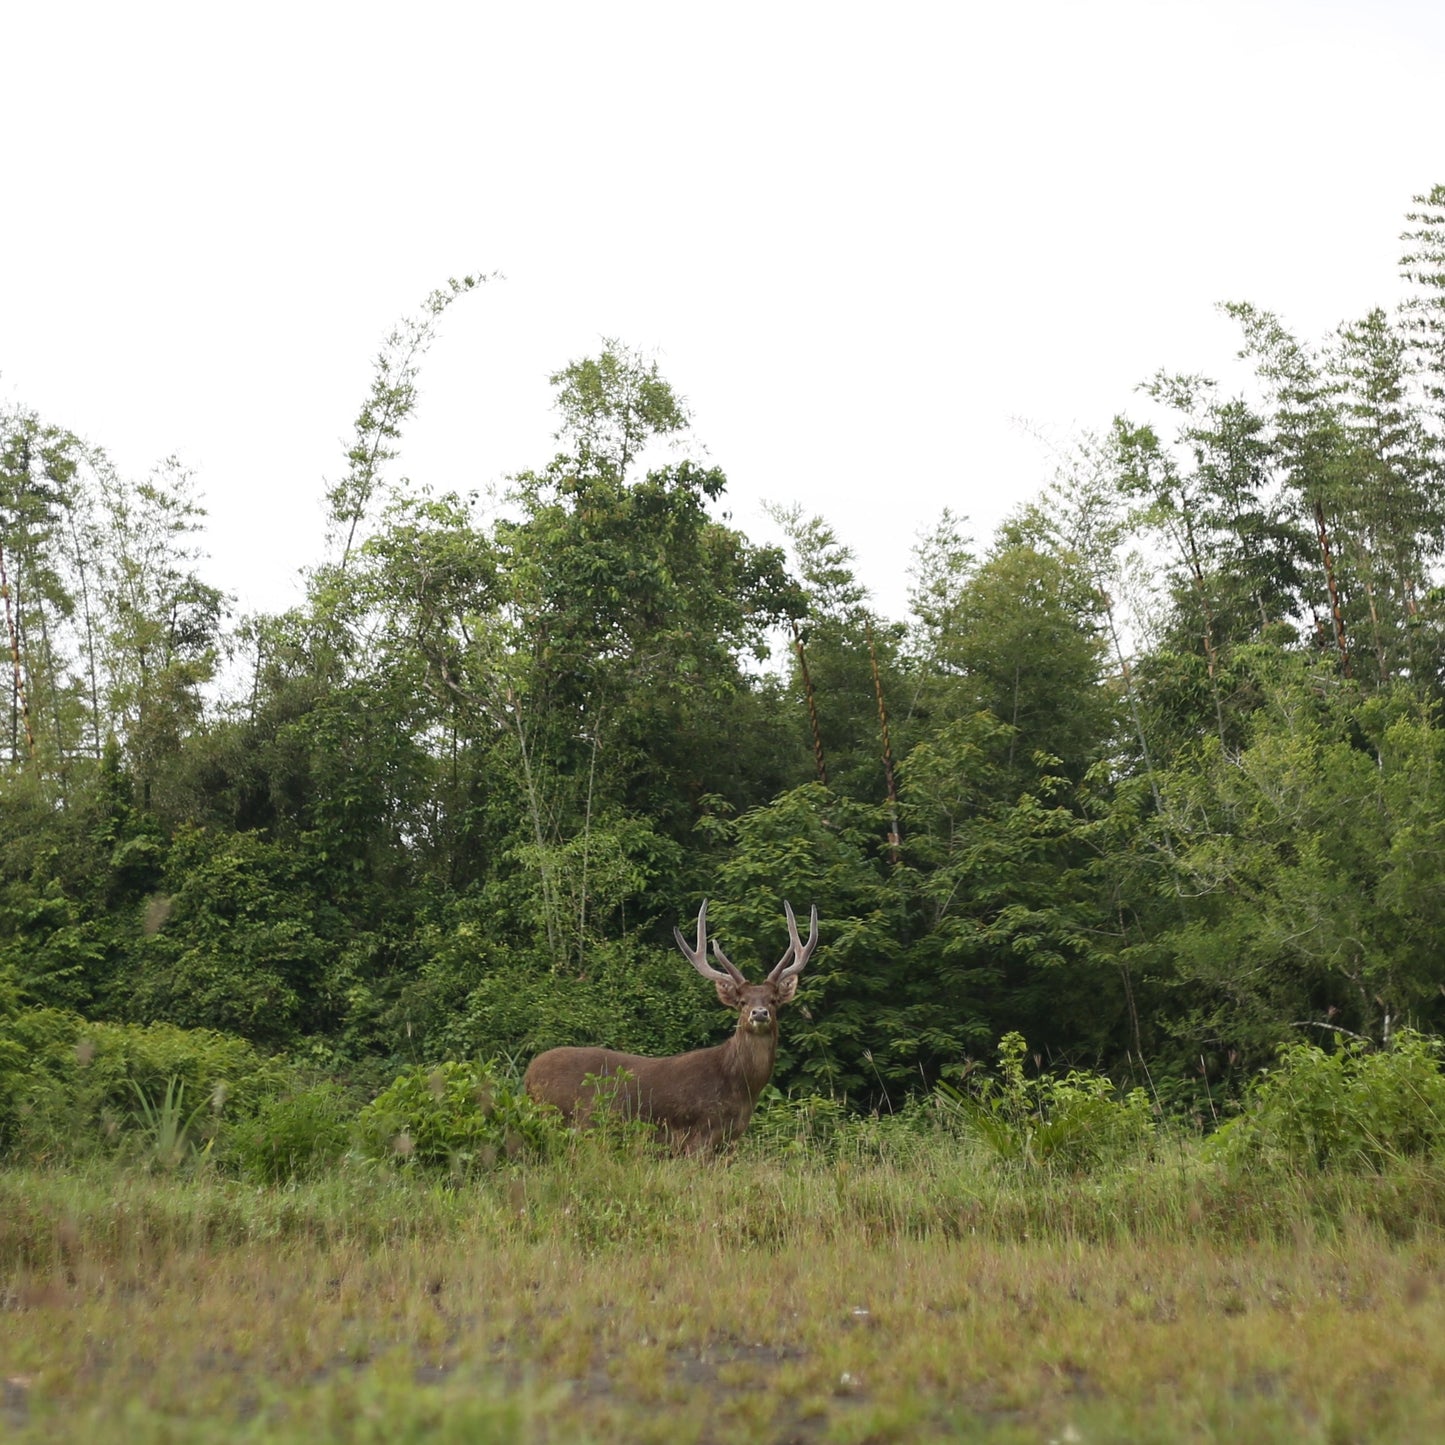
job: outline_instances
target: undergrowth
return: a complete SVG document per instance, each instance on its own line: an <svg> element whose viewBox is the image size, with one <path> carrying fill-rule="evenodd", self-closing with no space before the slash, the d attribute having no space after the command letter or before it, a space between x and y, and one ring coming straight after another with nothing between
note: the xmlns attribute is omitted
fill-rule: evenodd
<svg viewBox="0 0 1445 1445"><path fill-rule="evenodd" d="M568 1132L554 1111L531 1102L507 1063L451 1061L407 1070L367 1103L336 1082L258 1055L224 1035L88 1025L49 1012L22 1024L33 1050L6 1053L10 1161L0 1167L0 1261L42 1256L62 1246L61 1226L105 1251L164 1248L168 1239L239 1244L266 1239L381 1241L442 1236L461 1227L496 1241L517 1237L592 1249L648 1239L665 1248L722 1231L748 1247L782 1248L814 1239L1248 1240L1336 1230L1352 1219L1401 1238L1445 1223L1445 1084L1437 1042L1402 1033L1390 1051L1295 1046L1253 1083L1237 1115L1211 1137L1165 1114L1138 1090L1122 1092L1101 1075L1029 1073L1024 1039L1006 1035L996 1075L975 1070L965 1088L940 1087L888 1115L859 1115L832 1098L765 1092L746 1135L715 1161L669 1158L644 1127L601 1116L602 1127Z"/></svg>
<svg viewBox="0 0 1445 1445"><path fill-rule="evenodd" d="M372 1122L369 1150L348 1097L331 1084L300 1084L236 1124L218 1127L214 1096L178 1083L137 1101L129 1145L0 1166L0 1428L48 1442L286 1439L593 1440L600 1445L751 1440L1090 1439L1412 1440L1439 1437L1445 1295L1435 1286L1445 1235L1445 1163L1420 1127L1422 1053L1407 1050L1399 1064L1367 1065L1380 1143L1386 1117L1414 1121L1383 1149L1319 1148L1327 1109L1302 1134L1290 1091L1323 1067L1352 1089L1362 1066L1293 1055L1263 1079L1223 1141L1201 1136L1084 1077L1035 1080L1016 1069L964 1098L942 1091L890 1115L859 1117L832 1100L767 1095L747 1135L717 1159L671 1158L634 1125L568 1132L521 1102L510 1081L476 1065L410 1071L360 1113ZM538 1138L507 1150L511 1109ZM1319 1413L1320 1430L1298 1432L1308 1410Z"/></svg>
<svg viewBox="0 0 1445 1445"><path fill-rule="evenodd" d="M877 1245L950 1240L1241 1244L1301 1236L1327 1240L1360 1226L1400 1240L1445 1229L1445 1166L1431 1159L1401 1161L1378 1173L1281 1174L1237 1170L1196 1143L1179 1141L1157 1160L1075 1178L1043 1171L1031 1177L997 1170L982 1151L939 1134L897 1156L848 1152L769 1159L759 1150L704 1164L579 1136L556 1156L465 1179L401 1171L353 1156L314 1178L262 1186L209 1171L178 1177L103 1159L76 1168L16 1167L0 1170L0 1270L50 1261L78 1247L114 1260L145 1258L179 1249L265 1244L373 1248L409 1241L464 1239L493 1248L522 1241L589 1253L614 1247L687 1250L701 1239L724 1237L737 1247L768 1251L805 1250L820 1241Z"/></svg>

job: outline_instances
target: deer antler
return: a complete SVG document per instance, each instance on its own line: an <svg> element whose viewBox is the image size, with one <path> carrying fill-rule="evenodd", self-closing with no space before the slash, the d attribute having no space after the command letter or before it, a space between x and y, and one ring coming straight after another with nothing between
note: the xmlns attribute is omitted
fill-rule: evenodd
<svg viewBox="0 0 1445 1445"><path fill-rule="evenodd" d="M809 960L817 942L818 909L815 903L811 908L809 937L805 945L800 939L794 914L789 903L784 901L790 939L789 948L768 976L770 982L776 983L800 973Z"/></svg>
<svg viewBox="0 0 1445 1445"><path fill-rule="evenodd" d="M707 961L706 915L708 904L704 899L698 917L696 947L691 949L680 929L674 927L674 935L679 947L692 966L704 977L714 981L724 982L731 981L739 985L746 985L746 979L739 969L730 962L714 939L712 946L715 955L728 971L724 973L712 968Z"/></svg>

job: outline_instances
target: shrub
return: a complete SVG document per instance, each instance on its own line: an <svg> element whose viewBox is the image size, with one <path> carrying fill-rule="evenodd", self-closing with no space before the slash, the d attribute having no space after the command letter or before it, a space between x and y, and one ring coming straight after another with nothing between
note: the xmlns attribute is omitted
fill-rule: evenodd
<svg viewBox="0 0 1445 1445"><path fill-rule="evenodd" d="M539 1107L513 1084L501 1078L495 1064L448 1061L432 1067L420 1066L401 1075L359 1114L356 1126L358 1143L364 1154L406 1167L449 1170L459 1174L487 1168L529 1152L545 1152L560 1135L553 1112Z"/></svg>
<svg viewBox="0 0 1445 1445"><path fill-rule="evenodd" d="M558 1045L599 1043L629 1052L653 1055L675 1054L719 1038L728 1022L710 988L704 987L677 953L630 939L596 943L590 950L584 977L571 968L556 972L533 955L486 943L475 923L464 923L451 938L440 938L415 983L404 990L392 1027L414 1020L429 1056L485 1058L515 1054L525 1056Z"/></svg>
<svg viewBox="0 0 1445 1445"><path fill-rule="evenodd" d="M329 1005L320 995L342 948L340 912L318 886L310 863L294 850L253 833L220 834L183 827L173 841L168 862L166 902L154 928L131 953L123 988L112 991L108 1010L133 1019L164 1019L192 1029L225 1030L270 1047L281 1047L328 1021Z"/></svg>
<svg viewBox="0 0 1445 1445"><path fill-rule="evenodd" d="M786 1095L775 1085L769 1084L762 1093L744 1138L748 1152L761 1157L807 1153L827 1154L836 1145L840 1131L848 1125L849 1117L844 1103L829 1096L816 1094Z"/></svg>
<svg viewBox="0 0 1445 1445"><path fill-rule="evenodd" d="M1023 1071L1027 1045L1021 1034L1010 1032L999 1042L1000 1077L984 1079L967 1092L940 1082L934 1100L945 1126L960 1127L1002 1161L1074 1171L1120 1162L1145 1153L1155 1137L1154 1114L1148 1097L1141 1088L1122 1093L1107 1076L1071 1071L1061 1078L1046 1073L1030 1079Z"/></svg>
<svg viewBox="0 0 1445 1445"><path fill-rule="evenodd" d="M786 1095L770 1084L759 1100L753 1119L738 1145L741 1156L755 1159L890 1162L898 1165L916 1157L920 1149L938 1136L935 1117L926 1102L910 1098L897 1111L860 1113L850 1110L845 1100L818 1094Z"/></svg>
<svg viewBox="0 0 1445 1445"><path fill-rule="evenodd" d="M1215 1133L1213 1147L1236 1164L1264 1163L1309 1170L1378 1171L1387 1161L1432 1152L1445 1140L1445 1078L1440 1069L1441 1041L1401 1030L1388 1050L1379 1050L1364 1041L1337 1041L1333 1052L1314 1044L1295 1044L1282 1049L1278 1068L1262 1071L1248 1091L1242 1113Z"/></svg>
<svg viewBox="0 0 1445 1445"><path fill-rule="evenodd" d="M20 1008L13 993L7 1002L0 979L0 1153L9 1152L32 1127L36 1110L35 1099L55 1072L74 1060L74 1044L82 1021L66 1011L48 1008Z"/></svg>
<svg viewBox="0 0 1445 1445"><path fill-rule="evenodd" d="M262 1101L255 1113L232 1127L229 1139L230 1154L243 1175L259 1183L280 1183L293 1178L310 1178L341 1157L348 1147L353 1112L343 1090L331 1082L322 1082L293 1089Z"/></svg>
<svg viewBox="0 0 1445 1445"><path fill-rule="evenodd" d="M209 1154L215 1139L215 1130L224 1102L224 1093L218 1090L196 1102L187 1098L184 1082L173 1074L154 1100L149 1092L131 1081L140 1116L139 1136L145 1143L136 1151L149 1167L164 1172L173 1172L200 1154Z"/></svg>
<svg viewBox="0 0 1445 1445"><path fill-rule="evenodd" d="M120 1149L140 1138L158 1138L157 1127L184 1107L188 1134L194 1143L214 1138L223 1118L252 1111L276 1085L280 1070L240 1039L208 1030L187 1030L168 1024L136 1025L88 1022L56 1010L24 1010L0 1023L0 1033L22 1043L27 1063L18 1081L11 1080L12 1147L31 1157L71 1157L99 1148Z"/></svg>
<svg viewBox="0 0 1445 1445"><path fill-rule="evenodd" d="M72 1016L58 1011L21 1008L19 989L12 969L0 963L0 1155L9 1149L15 1138L26 1110L31 1072L38 1060L53 1052L59 1054L73 1033L75 1024Z"/></svg>

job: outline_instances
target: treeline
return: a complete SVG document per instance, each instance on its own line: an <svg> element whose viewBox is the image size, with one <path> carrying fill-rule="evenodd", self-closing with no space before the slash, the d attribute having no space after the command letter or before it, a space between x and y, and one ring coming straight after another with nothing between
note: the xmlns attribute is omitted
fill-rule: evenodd
<svg viewBox="0 0 1445 1445"><path fill-rule="evenodd" d="M136 483L80 438L20 408L0 415L0 524L9 654L0 759L0 1009L215 1029L335 1071L503 1055L574 1041L665 1053L712 1040L723 1021L669 941L704 896L733 958L773 961L783 947L782 899L819 905L825 938L785 1032L779 1083L884 1107L967 1070L1012 1031L1052 1067L1099 1067L1183 1101L1242 1078L1287 1042L1445 1026L1445 738L1439 714L1445 670L1445 186L1409 213L1404 299L1310 344L1265 310L1231 304L1254 381L1236 395L1204 376L1160 373L1143 388L1143 412L1080 440L1043 493L981 547L946 513L917 547L907 619L879 616L826 520L780 511L788 549L755 545L722 514L723 472L688 457L688 409L656 367L617 343L556 373L557 455L514 480L501 514L485 516L472 496L411 487L390 468L415 397L419 362L447 307L477 282L453 282L386 340L330 510L333 535L297 609L235 620L205 571L193 479L172 463Z"/></svg>

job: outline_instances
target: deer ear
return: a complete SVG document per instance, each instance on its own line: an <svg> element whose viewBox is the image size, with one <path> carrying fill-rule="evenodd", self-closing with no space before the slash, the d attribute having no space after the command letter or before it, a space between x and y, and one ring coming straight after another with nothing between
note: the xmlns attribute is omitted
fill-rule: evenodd
<svg viewBox="0 0 1445 1445"><path fill-rule="evenodd" d="M715 987L719 1002L725 1007L736 1011L741 1008L742 1001L734 981L727 978L723 978L716 981Z"/></svg>
<svg viewBox="0 0 1445 1445"><path fill-rule="evenodd" d="M798 987L799 979L797 974L785 977L776 985L778 1005L788 1004L794 997Z"/></svg>

